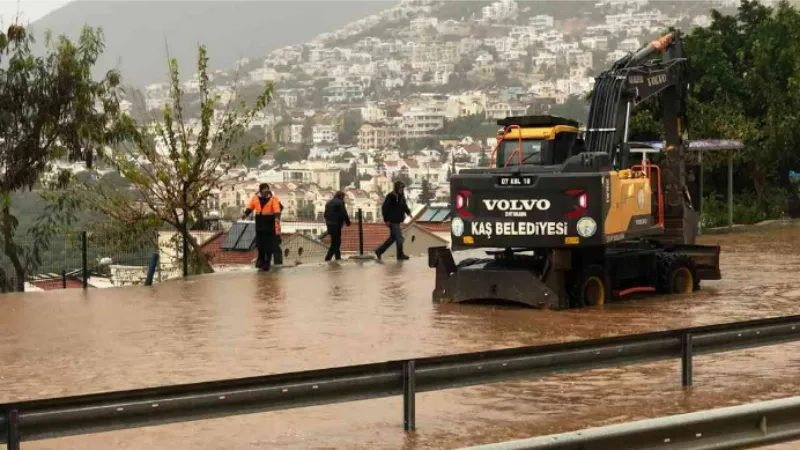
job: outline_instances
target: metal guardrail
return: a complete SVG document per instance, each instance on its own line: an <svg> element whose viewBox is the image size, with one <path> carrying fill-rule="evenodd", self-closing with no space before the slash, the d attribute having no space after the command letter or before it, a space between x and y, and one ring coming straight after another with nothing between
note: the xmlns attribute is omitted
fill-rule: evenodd
<svg viewBox="0 0 800 450"><path fill-rule="evenodd" d="M251 413L403 395L404 429L415 429L415 393L527 378L536 378L561 373L575 372L676 358L682 358L682 381L685 386L692 385L692 355L715 353L800 340L800 315L602 339L444 356L227 380L2 404L0 410L0 443L8 443L8 450L19 450L19 442Z"/></svg>
<svg viewBox="0 0 800 450"><path fill-rule="evenodd" d="M603 449L626 450L656 450L660 449L679 450L715 450L752 448L800 439L800 396L784 399L755 403L601 427L560 434L466 448L461 450L588 450Z"/></svg>

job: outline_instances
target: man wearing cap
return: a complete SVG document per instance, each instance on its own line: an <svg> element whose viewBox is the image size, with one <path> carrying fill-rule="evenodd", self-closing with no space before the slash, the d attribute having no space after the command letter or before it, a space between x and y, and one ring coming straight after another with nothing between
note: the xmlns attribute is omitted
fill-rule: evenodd
<svg viewBox="0 0 800 450"><path fill-rule="evenodd" d="M259 192L251 198L242 218L247 218L250 214L254 214L256 237L256 243L258 251L258 257L255 266L261 270L269 270L274 251L276 247L276 221L281 211L281 205L279 199L273 195L267 183L261 183L259 186Z"/></svg>

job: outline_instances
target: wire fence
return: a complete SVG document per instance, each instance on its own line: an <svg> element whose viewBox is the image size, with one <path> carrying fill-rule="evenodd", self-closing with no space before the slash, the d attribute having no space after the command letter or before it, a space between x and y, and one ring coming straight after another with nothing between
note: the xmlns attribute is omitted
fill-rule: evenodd
<svg viewBox="0 0 800 450"><path fill-rule="evenodd" d="M51 238L47 249L36 258L29 252L34 246L33 240L20 236L15 241L21 250L19 266L4 252L0 250L0 287L3 292L18 291L44 291L75 288L103 288L147 284L148 272L152 272L152 283L212 271L252 270L256 264L258 253L254 224L251 220L230 223L215 222L189 232L194 242L187 242L190 252L184 252L184 237L176 229L163 229L143 238L122 239L79 230ZM280 234L273 242L272 265L287 266L318 263L325 260L333 241L325 221L281 221ZM370 254L389 236L385 224L364 223L360 209L350 226L341 229L340 257L344 259Z"/></svg>

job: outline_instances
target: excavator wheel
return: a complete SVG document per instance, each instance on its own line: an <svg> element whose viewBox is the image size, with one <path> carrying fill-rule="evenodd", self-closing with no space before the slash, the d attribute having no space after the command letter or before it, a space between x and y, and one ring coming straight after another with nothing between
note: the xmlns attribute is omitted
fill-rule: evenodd
<svg viewBox="0 0 800 450"><path fill-rule="evenodd" d="M603 267L599 265L589 265L568 278L567 295L569 303L571 308L578 308L586 306L591 306L602 305L606 303L610 300L610 291Z"/></svg>
<svg viewBox="0 0 800 450"><path fill-rule="evenodd" d="M680 294L691 293L698 287L699 281L697 277L695 266L691 258L683 254L670 252L665 252L657 255L657 267L658 279L657 292L664 294Z"/></svg>

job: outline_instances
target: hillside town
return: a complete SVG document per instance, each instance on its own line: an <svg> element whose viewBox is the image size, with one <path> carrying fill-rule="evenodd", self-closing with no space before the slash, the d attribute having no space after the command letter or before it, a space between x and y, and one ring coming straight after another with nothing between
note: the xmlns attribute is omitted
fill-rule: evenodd
<svg viewBox="0 0 800 450"><path fill-rule="evenodd" d="M595 76L615 61L642 47L669 27L689 28L709 24L709 8L733 8L738 1L677 2L691 7L644 0L600 0L578 17L569 7L566 14L542 14L528 2L501 0L493 2L446 2L426 0L403 0L399 5L302 44L277 49L263 59L245 58L229 71L217 70L212 81L221 103L256 93L268 82L276 86L270 112L259 114L250 125L253 138L269 141L270 149L261 159L245 166L232 168L224 186L220 186L214 201L207 205L208 215L236 219L260 182L269 182L286 207L286 220L320 220L325 202L338 189L344 190L351 210L362 209L365 221L381 221L380 205L394 180L405 180L409 201L416 205L449 200L448 176L461 170L488 164L495 141L496 120L509 116L554 113L579 117L585 94L592 89ZM169 83L145 86L141 97L146 111L158 110L169 101ZM182 84L187 99L200 91L197 76ZM124 109L135 112L135 98L123 102Z"/></svg>

